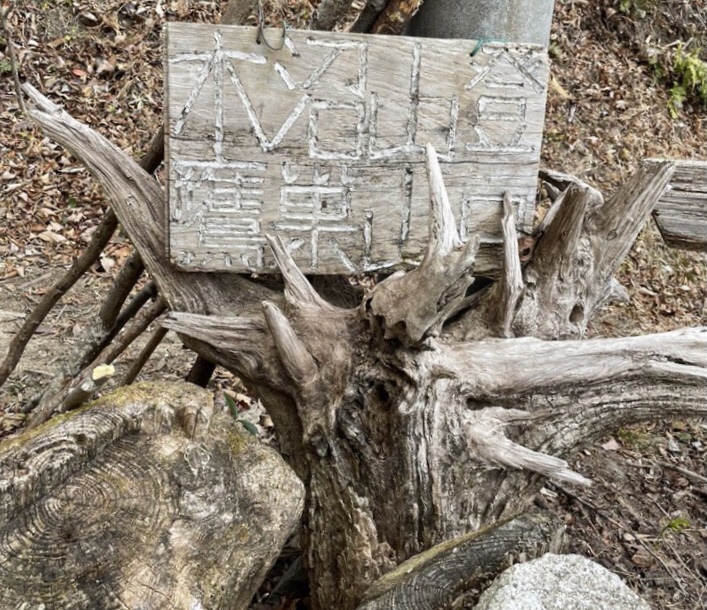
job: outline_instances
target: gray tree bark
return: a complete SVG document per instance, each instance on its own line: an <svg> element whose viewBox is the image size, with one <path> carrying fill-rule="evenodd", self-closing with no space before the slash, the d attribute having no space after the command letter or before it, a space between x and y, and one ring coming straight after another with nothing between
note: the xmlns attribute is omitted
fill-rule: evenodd
<svg viewBox="0 0 707 610"><path fill-rule="evenodd" d="M419 11L410 23L406 33L413 36L474 39L489 41L529 43L547 46L549 42L554 0L476 0L472 2L465 0L430 0L423 3Z"/></svg>

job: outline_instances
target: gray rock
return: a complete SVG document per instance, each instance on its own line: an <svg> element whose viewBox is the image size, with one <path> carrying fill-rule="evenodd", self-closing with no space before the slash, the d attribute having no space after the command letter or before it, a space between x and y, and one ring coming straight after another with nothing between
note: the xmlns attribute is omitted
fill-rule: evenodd
<svg viewBox="0 0 707 610"><path fill-rule="evenodd" d="M546 554L540 558L526 563L514 565L500 575L482 595L474 610L650 610L650 606L637 595L616 575L595 562L578 555L562 555Z"/></svg>

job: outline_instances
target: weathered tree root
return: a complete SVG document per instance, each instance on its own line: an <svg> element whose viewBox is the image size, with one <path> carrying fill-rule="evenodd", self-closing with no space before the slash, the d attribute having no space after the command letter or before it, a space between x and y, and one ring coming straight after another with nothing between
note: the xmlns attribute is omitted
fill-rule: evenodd
<svg viewBox="0 0 707 610"><path fill-rule="evenodd" d="M102 183L116 211L173 313L163 322L202 356L233 371L260 396L275 424L283 453L308 487L303 546L315 608L355 609L371 583L403 561L435 545L526 509L546 476L581 482L561 458L583 445L632 421L707 415L707 329L698 328L641 337L579 341L549 341L523 336L580 337L590 316L612 289L611 277L671 175L672 164L647 164L606 204L595 190L576 182L568 187L536 241L534 256L524 263L511 244L506 245L508 289L501 282L488 289L472 308L464 309L465 289L473 277L471 245L456 240L430 149L429 167L431 188L430 243L421 268L386 279L355 309L336 308L320 298L275 238L270 240L286 285L285 295L241 276L215 273L189 274L173 268L166 259L163 193L158 184L118 149L47 101L37 91L27 89L36 106L28 111L47 133L75 153ZM503 218L505 240L517 241L508 205ZM386 284L404 289L404 301L396 302ZM438 272L435 257L450 265L449 273Z"/></svg>
<svg viewBox="0 0 707 610"><path fill-rule="evenodd" d="M39 326L57 303L91 267L96 262L118 226L118 221L113 211L108 209L93 235L88 246L74 262L68 271L46 292L37 306L27 317L22 326L11 342L8 352L0 368L0 387L7 380L16 367L28 343ZM56 399L56 393L64 384L66 378L78 375L93 358L91 354L102 349L101 344L109 342L128 320L122 319L120 324L116 324L120 308L132 289L142 271L128 275L121 270L106 302L111 304L110 309L105 305L101 310L100 317L101 323L94 323L85 330L78 348L66 358L58 375L48 386L55 389L49 392L45 391L28 405L28 410L32 410L36 405ZM140 161L140 166L149 173L153 173L161 163L164 155L164 134L161 128L152 140L148 150ZM137 269L143 267L138 255L132 266ZM134 315L138 310L126 309Z"/></svg>
<svg viewBox="0 0 707 610"><path fill-rule="evenodd" d="M55 405L62 401L61 393L68 393L67 380L77 377L115 337L123 327L139 310L138 303L145 302L140 296L121 312L122 306L136 285L145 269L139 252L134 251L119 272L106 296L99 312L98 319L87 325L76 349L64 359L61 370L42 392L22 407L21 411L28 412L38 409L47 412L51 403ZM108 209L93 235L87 247L60 280L49 289L35 308L28 316L10 344L7 355L0 366L0 388L17 366L28 343L41 323L60 300L99 258L118 226L118 220L112 209ZM161 126L151 141L146 152L140 160L140 166L150 174L155 172L164 159L164 127ZM227 24L239 24L244 22L255 7L255 0L229 0L220 23ZM18 102L23 113L26 113L12 41L7 37L13 65L13 74ZM13 8L9 7L2 15L2 29L7 34L6 19Z"/></svg>
<svg viewBox="0 0 707 610"><path fill-rule="evenodd" d="M202 350L258 387L287 394L291 403L280 400L272 412L276 425L293 431L292 417L301 425L301 448L308 460L299 473L309 481L309 513L306 546L314 597L347 608L363 593L358 585L441 538L485 525L526 507L543 478L529 477L527 471L575 483L588 484L559 457L623 425L673 415L705 415L707 408L702 397L707 387L707 329L695 329L637 338L555 342L532 339L457 341L444 327L472 280L474 241L464 244L458 239L435 162L428 162L431 195L430 240L423 264L412 272L395 274L377 286L357 310L338 309L322 302L276 239L270 242L286 283L284 307L264 303L265 326L259 313L233 318L172 313L164 325L180 333L195 350ZM521 266L510 208L505 205L506 281L496 285L457 325L472 322L489 333L516 334L526 327L546 336L553 332L578 335L586 321L570 315L579 297L589 314L604 300L611 285L609 274L629 247L623 239L632 239L670 176L671 164L648 164L607 204L589 187L573 186L564 195L574 204L557 210L538 242L538 257ZM554 270L556 303L538 269ZM399 508L394 519L377 511L373 500ZM620 247L601 246L602 230L612 239L622 239ZM607 210L625 210L630 220L621 225ZM576 259L584 263L581 275L570 266ZM331 497L338 497L338 511L332 511ZM399 480L400 489L389 489L390 480ZM554 234L562 247L552 247Z"/></svg>

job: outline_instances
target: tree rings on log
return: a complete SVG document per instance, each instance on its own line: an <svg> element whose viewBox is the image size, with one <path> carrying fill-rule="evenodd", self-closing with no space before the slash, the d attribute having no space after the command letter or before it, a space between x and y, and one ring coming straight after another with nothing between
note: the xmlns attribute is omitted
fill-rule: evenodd
<svg viewBox="0 0 707 610"><path fill-rule="evenodd" d="M404 562L382 577L371 586L358 610L390 610L408 608L460 608L462 599L478 597L488 583L513 563L538 557L548 552L560 552L564 547L564 525L558 517L546 511L534 511L503 520L491 526L442 543Z"/></svg>
<svg viewBox="0 0 707 610"><path fill-rule="evenodd" d="M212 415L212 399L206 391L186 383L143 383L121 389L86 407L0 445L0 607L4 609L37 608L67 609L126 608L246 608L259 584L298 521L303 501L303 486L287 465L226 415Z"/></svg>

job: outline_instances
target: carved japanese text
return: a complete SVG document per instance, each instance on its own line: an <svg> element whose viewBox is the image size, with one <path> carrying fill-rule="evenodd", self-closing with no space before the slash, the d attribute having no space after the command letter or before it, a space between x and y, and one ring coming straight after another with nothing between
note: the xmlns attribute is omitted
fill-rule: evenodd
<svg viewBox="0 0 707 610"><path fill-rule="evenodd" d="M506 190L516 205L520 229L527 228L532 219L544 110L548 61L544 49L528 45L486 44L478 50L476 42L288 31L287 44L278 52L257 43L254 28L173 24L168 25L167 78L168 167L171 258L186 270L222 270L264 272L275 269L264 235L279 232L302 270L312 273L350 273L399 268L414 264L425 246L428 204L424 146L428 141L436 147L462 234L480 232L491 247L485 263L491 270L501 262L491 253L499 235L500 203Z"/></svg>

